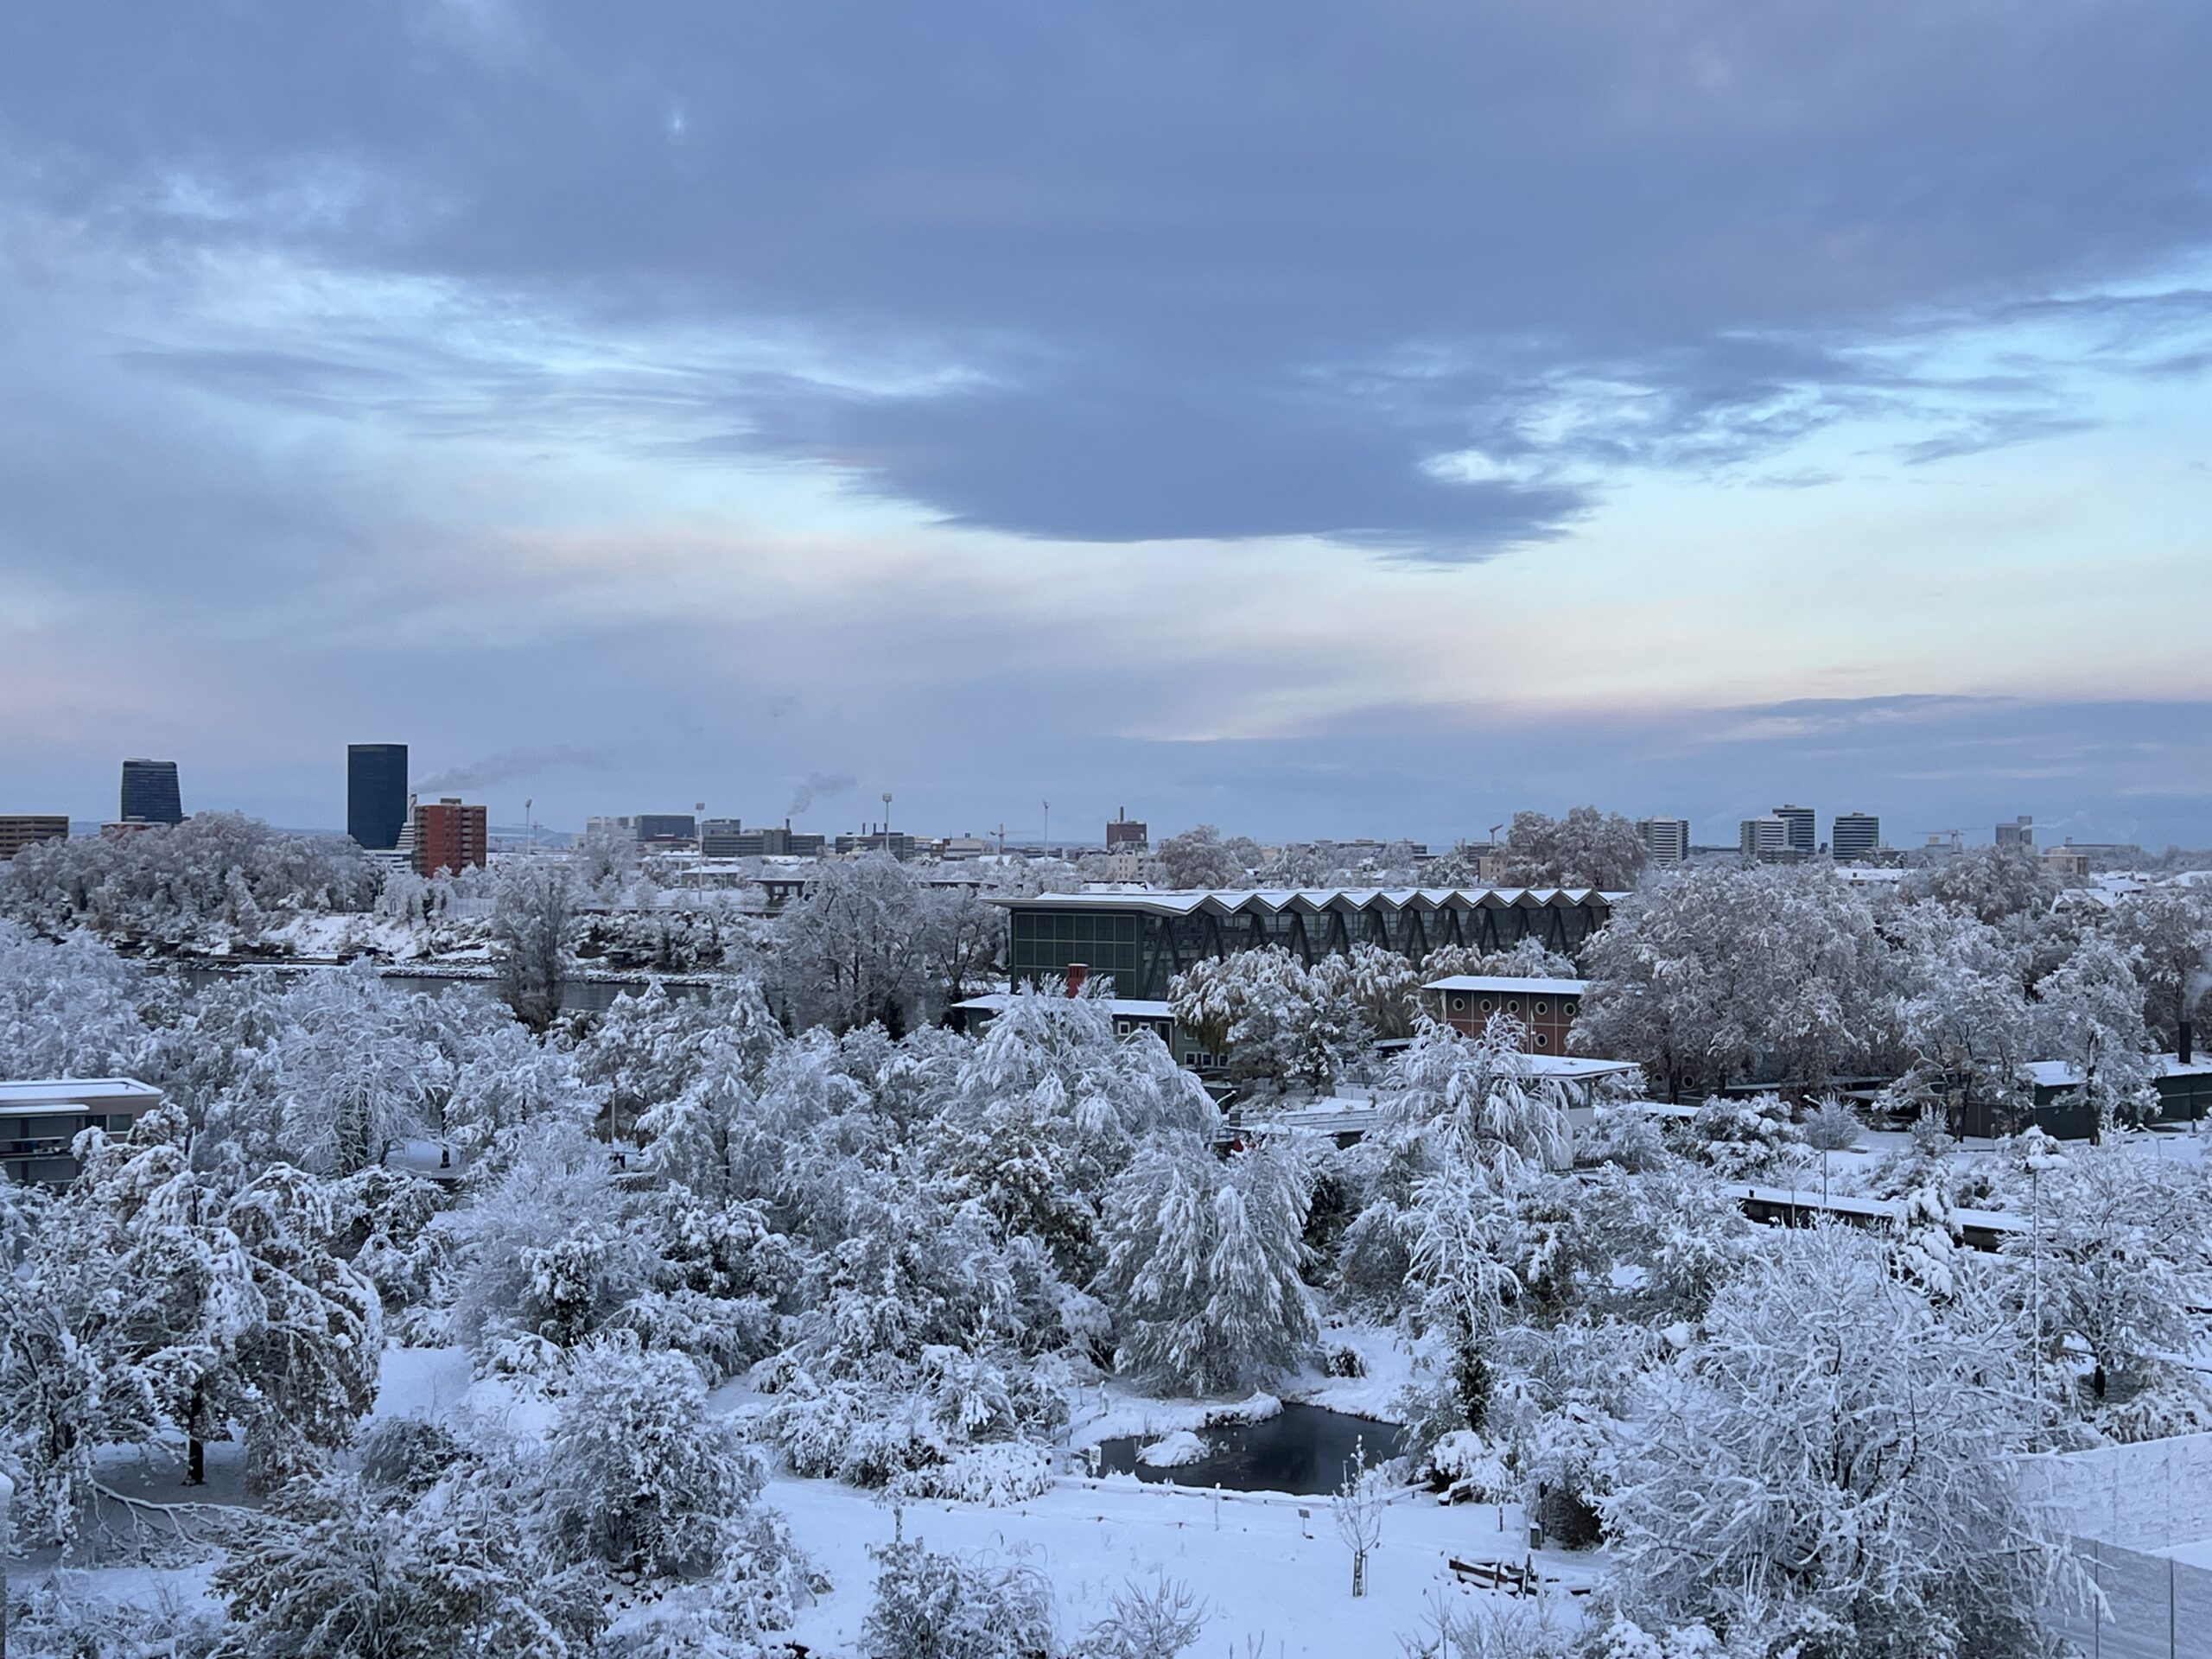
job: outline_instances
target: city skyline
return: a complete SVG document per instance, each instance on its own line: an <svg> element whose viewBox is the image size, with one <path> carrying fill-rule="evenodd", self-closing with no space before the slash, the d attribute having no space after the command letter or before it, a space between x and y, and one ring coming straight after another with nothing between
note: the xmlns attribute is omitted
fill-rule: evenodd
<svg viewBox="0 0 2212 1659"><path fill-rule="evenodd" d="M352 734L405 732L419 755L557 820L697 798L772 819L815 778L854 779L854 819L885 789L916 822L977 831L1046 798L1075 822L1137 800L1164 831L1203 820L1287 836L1475 833L1515 808L1597 804L1731 824L1785 798L1853 802L1908 832L2031 810L2056 834L2158 845L2212 842L2212 138L2197 112L2212 14L2186 5L2055 3L2004 14L2002 71L1988 73L1986 18L1892 10L1557 9L1004 16L990 22L671 9L646 20L493 5L189 16L92 5L0 20L0 769L12 808L97 815L122 754L178 756L193 799L305 826L343 822L327 755Z"/></svg>

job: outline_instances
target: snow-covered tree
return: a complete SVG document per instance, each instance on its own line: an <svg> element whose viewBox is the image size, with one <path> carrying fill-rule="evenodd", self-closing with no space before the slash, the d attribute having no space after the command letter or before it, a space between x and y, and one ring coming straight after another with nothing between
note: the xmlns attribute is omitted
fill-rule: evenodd
<svg viewBox="0 0 2212 1659"><path fill-rule="evenodd" d="M2032 1023L2025 992L2026 950L1968 912L1936 903L1910 906L1891 924L1900 947L1902 1030L1907 1048L1936 1084L1962 1097L1948 1103L1955 1108L1971 1097L2013 1110L2026 1103L2024 1065L2035 1057Z"/></svg>
<svg viewBox="0 0 2212 1659"><path fill-rule="evenodd" d="M568 1560L594 1562L634 1579L697 1579L721 1566L728 1533L760 1497L766 1469L734 1421L709 1413L698 1367L680 1354L643 1351L626 1343L599 1339L579 1348L563 1382L567 1394L545 1440L542 1520L556 1550Z"/></svg>
<svg viewBox="0 0 2212 1659"><path fill-rule="evenodd" d="M878 1569L874 1598L863 1628L861 1652L868 1659L1033 1659L1056 1649L1051 1588L1042 1575L1021 1561L1002 1562L929 1551L920 1541L901 1541L869 1550Z"/></svg>
<svg viewBox="0 0 2212 1659"><path fill-rule="evenodd" d="M1249 880L1252 869L1261 861L1262 853L1255 844L1243 836L1224 840L1216 826L1201 823L1192 830L1166 837L1155 846L1147 865L1146 878L1153 886L1175 890L1239 888Z"/></svg>
<svg viewBox="0 0 2212 1659"><path fill-rule="evenodd" d="M1503 881L1511 886L1623 891L1634 887L1649 858L1632 823L1619 814L1604 814L1592 805L1572 807L1563 819L1554 820L1538 811L1516 811L1504 855Z"/></svg>
<svg viewBox="0 0 2212 1659"><path fill-rule="evenodd" d="M2163 1045L2175 1041L2178 1020L2201 1014L2204 1024L2212 1026L2212 887L2168 883L2148 887L2123 898L2113 910L2108 931L2114 944L2132 954L2135 974L2146 998L2146 1020L2155 1039Z"/></svg>
<svg viewBox="0 0 2212 1659"><path fill-rule="evenodd" d="M2071 1597L2080 1575L2053 1523L2023 1503L2016 1473L2028 1432L2016 1354L1984 1306L1942 1315L1891 1272L1880 1239L1847 1229L1825 1227L1778 1235L1713 1302L1700 1339L1643 1382L1617 1446L1612 1491L1602 1500L1623 1611L1649 1629L1704 1622L1726 1635L1736 1611L1730 1596L1756 1590L1776 1621L1772 1634L1827 1655L2028 1656L2049 1651L2050 1621Z"/></svg>
<svg viewBox="0 0 2212 1659"><path fill-rule="evenodd" d="M1823 866L1694 867L1670 873L1627 899L1584 949L1592 986L1575 1027L1575 1043L1582 1051L1637 1059L1677 1098L1682 1087L1747 1082L1821 1084L1843 1067L1866 1063L1892 1039L1896 1005L1889 957L1866 897Z"/></svg>
<svg viewBox="0 0 2212 1659"><path fill-rule="evenodd" d="M518 1020L533 1032L543 1032L559 1014L563 988L574 959L578 891L576 878L567 858L548 856L509 861L498 868L492 914L492 934L500 965L500 995Z"/></svg>
<svg viewBox="0 0 2212 1659"><path fill-rule="evenodd" d="M1378 1039L1397 1039L1411 1035L1422 1007L1421 986L1427 976L1401 954L1363 941L1354 944L1346 955L1323 957L1310 970L1311 977L1340 994L1357 1015L1366 1035Z"/></svg>
<svg viewBox="0 0 2212 1659"><path fill-rule="evenodd" d="M1300 1276L1310 1178L1302 1156L1287 1143L1272 1141L1222 1161L1196 1137L1163 1134L1147 1143L1112 1191L1105 1219L1107 1259L1097 1289L1115 1314L1121 1368L1194 1392L1209 1393L1251 1387L1294 1365L1317 1330L1308 1294Z"/></svg>
<svg viewBox="0 0 2212 1659"><path fill-rule="evenodd" d="M454 1147L471 1152L486 1149L502 1136L543 1121L564 1121L588 1128L601 1114L602 1096L581 1078L573 1053L533 1036L518 1023L503 1020L480 1039L469 1045L457 1071L442 1115L441 1133Z"/></svg>
<svg viewBox="0 0 2212 1659"><path fill-rule="evenodd" d="M365 957L346 967L313 973L284 996L283 1027L276 1059L280 1096L276 1103L278 1142L302 1166L319 1174L343 1176L382 1160L391 1145L429 1129L436 1100L451 1086L450 1066L435 1046L405 1028L401 1004Z"/></svg>
<svg viewBox="0 0 2212 1659"><path fill-rule="evenodd" d="M2063 1062L2072 1070L2074 1097L2090 1108L2098 1124L2139 1122L2154 1114L2157 1103L2143 991L2135 976L2133 956L2120 946L2100 937L2084 942L2066 963L2038 984L2033 1020L2040 1058Z"/></svg>
<svg viewBox="0 0 2212 1659"><path fill-rule="evenodd" d="M1169 1006L1179 1026L1199 1037L1212 1051L1228 1054L1230 1076L1280 1088L1295 1081L1318 1091L1327 1089L1370 1039L1345 974L1336 969L1306 969L1289 951L1277 945L1198 960L1169 985Z"/></svg>
<svg viewBox="0 0 2212 1659"><path fill-rule="evenodd" d="M2058 878L2031 847L2010 843L1969 849L1910 875L1907 889L1911 897L1928 899L1974 916L1988 925L2001 926L2047 912L2062 887Z"/></svg>
<svg viewBox="0 0 2212 1659"><path fill-rule="evenodd" d="M0 921L0 1078L138 1076L154 1050L154 1040L139 1007L147 990L142 974L89 934L77 933L58 944L44 942L11 922Z"/></svg>
<svg viewBox="0 0 2212 1659"><path fill-rule="evenodd" d="M821 862L805 893L785 910L776 925L772 986L796 1026L823 1024L838 1032L878 1020L898 1031L931 1014L950 984L935 979L931 970L941 955L938 905L910 870L886 855Z"/></svg>

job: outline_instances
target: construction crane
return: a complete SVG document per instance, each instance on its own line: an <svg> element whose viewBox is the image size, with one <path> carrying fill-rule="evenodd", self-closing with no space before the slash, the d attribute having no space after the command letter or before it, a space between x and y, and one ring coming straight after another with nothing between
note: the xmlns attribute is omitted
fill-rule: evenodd
<svg viewBox="0 0 2212 1659"><path fill-rule="evenodd" d="M1915 833L1925 836L1932 846L1941 838L1948 837L1954 851L1963 851L1963 836L1966 830L1957 828L1916 830Z"/></svg>

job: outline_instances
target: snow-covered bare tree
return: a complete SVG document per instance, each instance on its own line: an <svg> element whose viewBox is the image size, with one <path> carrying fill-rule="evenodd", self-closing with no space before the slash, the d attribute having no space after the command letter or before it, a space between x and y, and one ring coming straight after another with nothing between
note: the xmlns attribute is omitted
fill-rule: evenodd
<svg viewBox="0 0 2212 1659"><path fill-rule="evenodd" d="M1758 1591L1775 1622L1769 1637L1838 1656L1923 1653L2028 1657L2050 1651L2050 1622L2075 1595L2081 1573L2052 1522L2023 1501L2017 1471L2027 1441L2026 1392L2002 1321L1979 1302L1940 1313L1891 1272L1882 1240L1847 1228L1821 1227L1778 1235L1713 1302L1700 1339L1644 1381L1618 1440L1612 1491L1602 1500L1624 1612L1649 1629L1706 1623L1725 1637L1738 1609L1728 1599L1746 1587Z"/></svg>
<svg viewBox="0 0 2212 1659"><path fill-rule="evenodd" d="M887 855L871 855L857 858L822 861L804 896L785 909L776 927L772 971L774 988L796 1026L822 1024L839 1032L879 1020L896 1033L927 1015L947 987L930 983L929 969L936 954L937 908L931 894L905 866Z"/></svg>
<svg viewBox="0 0 2212 1659"><path fill-rule="evenodd" d="M1890 924L1900 953L1901 1023L1905 1046L1955 1113L1968 1098L1986 1102L2009 1112L2026 1103L2025 1065L2035 1056L2032 1020L2025 993L2025 950L1970 912L1936 903L1910 906Z"/></svg>
<svg viewBox="0 0 2212 1659"><path fill-rule="evenodd" d="M276 1131L280 1147L304 1167L319 1174L343 1176L381 1160L391 1145L430 1128L434 1100L451 1084L450 1067L437 1048L407 1028L403 1001L387 988L372 963L363 957L346 967L312 973L286 995L276 1063L279 1092Z"/></svg>
<svg viewBox="0 0 2212 1659"><path fill-rule="evenodd" d="M1369 1467L1363 1441L1356 1441L1354 1454L1346 1463L1343 1477L1332 1500L1332 1520L1351 1557L1351 1597L1357 1599L1366 1596L1368 1559L1381 1542L1386 1491L1380 1471Z"/></svg>
<svg viewBox="0 0 2212 1659"><path fill-rule="evenodd" d="M2155 1040L2165 1045L2176 1040L2178 1020L2199 1014L2204 1025L2212 1025L2212 886L2164 883L2125 896L2113 909L2108 932L2114 943L2133 954L2135 974L2146 998L2146 1020Z"/></svg>
<svg viewBox="0 0 2212 1659"><path fill-rule="evenodd" d="M1171 982L1168 1001L1179 1027L1198 1036L1213 1052L1227 1054L1231 1077L1281 1090L1295 1081L1318 1092L1327 1090L1370 1039L1345 973L1332 969L1305 969L1289 951L1276 945L1198 961Z"/></svg>
<svg viewBox="0 0 2212 1659"><path fill-rule="evenodd" d="M1261 850L1246 837L1231 837L1224 841L1216 826L1202 823L1189 830L1166 837L1154 849L1147 867L1147 880L1155 886L1177 890L1236 888L1245 884L1262 859Z"/></svg>

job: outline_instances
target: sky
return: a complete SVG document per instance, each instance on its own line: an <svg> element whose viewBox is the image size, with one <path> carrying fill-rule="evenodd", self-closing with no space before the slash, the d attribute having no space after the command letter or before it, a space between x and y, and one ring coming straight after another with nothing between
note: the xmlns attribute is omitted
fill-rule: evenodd
<svg viewBox="0 0 2212 1659"><path fill-rule="evenodd" d="M951 833L1091 838L1117 809L1167 832L1204 821L1259 836L1478 836L1522 808L1686 815L1701 842L1782 802L1878 813L1893 843L2033 813L2044 836L2212 846L2212 16L2200 0L1621 0L885 4L81 4L0 10L0 809L111 817L123 756L177 759L188 810L240 809L298 829L342 826L347 741L408 741L418 788L487 801L499 823L672 809L834 830L868 820Z"/></svg>

